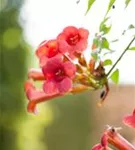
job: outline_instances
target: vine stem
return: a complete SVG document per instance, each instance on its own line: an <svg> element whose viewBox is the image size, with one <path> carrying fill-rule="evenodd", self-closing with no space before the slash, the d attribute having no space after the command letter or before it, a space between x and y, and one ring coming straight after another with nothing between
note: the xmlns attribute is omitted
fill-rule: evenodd
<svg viewBox="0 0 135 150"><path fill-rule="evenodd" d="M120 56L112 67L107 74L107 78L109 76L112 71L121 59L126 52L134 41L135 40L135 36L134 36L130 43L128 45L124 50L122 54Z"/></svg>

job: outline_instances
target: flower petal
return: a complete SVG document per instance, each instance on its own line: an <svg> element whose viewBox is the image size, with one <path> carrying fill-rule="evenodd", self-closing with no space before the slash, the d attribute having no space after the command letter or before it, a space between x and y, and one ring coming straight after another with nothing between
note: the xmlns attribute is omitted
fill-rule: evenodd
<svg viewBox="0 0 135 150"><path fill-rule="evenodd" d="M37 112L36 106L38 103L46 101L56 97L59 97L60 95L58 92L53 94L46 94L42 91L38 90L37 91L33 84L29 81L27 81L24 86L27 97L29 101L27 108L28 112L30 112L36 114Z"/></svg>
<svg viewBox="0 0 135 150"><path fill-rule="evenodd" d="M88 44L87 41L88 40L80 40L75 46L74 48L77 53L81 53L86 49Z"/></svg>
<svg viewBox="0 0 135 150"><path fill-rule="evenodd" d="M30 101L27 106L27 109L29 113L32 113L37 114L38 112L37 108L36 107L36 103L34 101Z"/></svg>
<svg viewBox="0 0 135 150"><path fill-rule="evenodd" d="M42 57L42 56L47 54L47 47L46 47L43 45L37 48L39 49L36 50L36 54L38 58Z"/></svg>
<svg viewBox="0 0 135 150"><path fill-rule="evenodd" d="M78 29L76 27L72 26L67 26L69 27L64 28L63 33L68 37L69 36L73 36L77 34L78 34Z"/></svg>
<svg viewBox="0 0 135 150"><path fill-rule="evenodd" d="M91 150L102 150L102 145L100 144L95 145L94 148L93 146Z"/></svg>
<svg viewBox="0 0 135 150"><path fill-rule="evenodd" d="M42 56L41 56L39 61L40 65L41 68L46 65L47 62L49 58L44 55Z"/></svg>
<svg viewBox="0 0 135 150"><path fill-rule="evenodd" d="M42 91L36 90L36 89L32 83L28 81L26 82L25 83L25 90L28 100L32 101L36 101L42 99L40 98L46 97L46 94Z"/></svg>
<svg viewBox="0 0 135 150"><path fill-rule="evenodd" d="M75 76L76 70L76 66L74 64L69 61L68 61L63 64L65 73L68 77L73 78Z"/></svg>
<svg viewBox="0 0 135 150"><path fill-rule="evenodd" d="M45 93L41 91L37 91L36 89L31 82L27 81L26 83L25 81L25 90L27 97L29 101L27 108L28 112L30 112L36 114L37 114L36 104L40 101L44 99L45 99L46 95Z"/></svg>
<svg viewBox="0 0 135 150"><path fill-rule="evenodd" d="M47 48L48 46L47 57L49 57L50 58L58 54L59 53L57 40L49 40L46 44Z"/></svg>
<svg viewBox="0 0 135 150"><path fill-rule="evenodd" d="M81 37L82 38L87 39L89 35L89 31L88 30L83 28L79 28L79 34Z"/></svg>
<svg viewBox="0 0 135 150"><path fill-rule="evenodd" d="M68 44L65 40L60 40L58 41L59 45L59 51L63 54L70 53L68 52L72 51L72 47L69 45ZM60 38L62 37L57 37Z"/></svg>
<svg viewBox="0 0 135 150"><path fill-rule="evenodd" d="M135 128L135 115L127 115L129 116L125 116L123 120L123 123L128 126L132 128Z"/></svg>
<svg viewBox="0 0 135 150"><path fill-rule="evenodd" d="M38 48L44 45L49 41L47 40L42 41L39 45Z"/></svg>
<svg viewBox="0 0 135 150"><path fill-rule="evenodd" d="M53 80L48 80L50 81L46 81L43 85L43 89L46 94L53 94L58 92L58 88L56 82Z"/></svg>
<svg viewBox="0 0 135 150"><path fill-rule="evenodd" d="M39 58L45 55L46 57L50 58L58 54L59 53L57 40L48 40L50 41L46 41L41 43L36 51L36 54Z"/></svg>
<svg viewBox="0 0 135 150"><path fill-rule="evenodd" d="M61 54L59 54L51 58L47 61L46 65L44 65L42 69L43 73L47 79L52 79L54 76L55 71L57 67L58 67L62 64L63 58Z"/></svg>
<svg viewBox="0 0 135 150"><path fill-rule="evenodd" d="M66 77L59 83L58 84L58 89L61 95L62 94L66 94L64 93L69 92L72 87L72 80L70 78Z"/></svg>
<svg viewBox="0 0 135 150"><path fill-rule="evenodd" d="M41 69L37 69L34 68L30 69L28 73L28 77L29 79L38 80L45 80L45 78L44 74L43 74Z"/></svg>
<svg viewBox="0 0 135 150"><path fill-rule="evenodd" d="M107 134L103 134L103 136L101 138L101 144L105 149L107 147L108 143L108 138Z"/></svg>

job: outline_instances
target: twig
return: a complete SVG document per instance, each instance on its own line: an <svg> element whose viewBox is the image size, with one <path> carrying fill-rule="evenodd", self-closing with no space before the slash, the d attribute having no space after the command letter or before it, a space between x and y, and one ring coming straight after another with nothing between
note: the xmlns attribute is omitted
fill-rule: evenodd
<svg viewBox="0 0 135 150"><path fill-rule="evenodd" d="M129 48L135 39L135 35L134 37L125 49L118 59L112 67L107 74L107 78L109 76L112 71L121 59L126 52Z"/></svg>

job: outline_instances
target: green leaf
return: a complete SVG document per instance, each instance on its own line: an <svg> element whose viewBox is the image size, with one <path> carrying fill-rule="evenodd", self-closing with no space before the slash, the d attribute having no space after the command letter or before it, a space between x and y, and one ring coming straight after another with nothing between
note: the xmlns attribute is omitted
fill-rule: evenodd
<svg viewBox="0 0 135 150"><path fill-rule="evenodd" d="M111 65L112 65L112 60L108 59L106 59L103 63L104 66Z"/></svg>
<svg viewBox="0 0 135 150"><path fill-rule="evenodd" d="M126 4L125 8L128 6L131 1L132 0L125 0L125 6Z"/></svg>
<svg viewBox="0 0 135 150"><path fill-rule="evenodd" d="M92 50L99 48L102 43L100 42L103 42L99 39L97 38L99 37L95 37L93 40L92 47L91 46Z"/></svg>
<svg viewBox="0 0 135 150"><path fill-rule="evenodd" d="M103 35L107 34L110 30L111 29L111 25L107 27L105 24L101 26L103 27L99 30L103 32Z"/></svg>
<svg viewBox="0 0 135 150"><path fill-rule="evenodd" d="M129 29L134 29L135 27L133 24L130 24L128 28Z"/></svg>
<svg viewBox="0 0 135 150"><path fill-rule="evenodd" d="M120 83L119 82L119 70L117 68L111 75L110 77L112 81L116 84Z"/></svg>
<svg viewBox="0 0 135 150"><path fill-rule="evenodd" d="M106 23L104 22L107 22L110 17L108 17L104 18L104 19L100 24L100 28L102 28L102 25Z"/></svg>
<svg viewBox="0 0 135 150"><path fill-rule="evenodd" d="M117 0L110 0L108 7L108 9L106 13L106 15L107 15L109 11L115 2Z"/></svg>
<svg viewBox="0 0 135 150"><path fill-rule="evenodd" d="M90 9L93 4L96 0L88 0L88 5L87 10L85 14L86 15Z"/></svg>
<svg viewBox="0 0 135 150"><path fill-rule="evenodd" d="M96 38L94 40L93 38L93 43L98 49L100 42L97 38Z"/></svg>
<svg viewBox="0 0 135 150"><path fill-rule="evenodd" d="M128 49L130 50L135 50L135 47L131 47L131 48Z"/></svg>
<svg viewBox="0 0 135 150"><path fill-rule="evenodd" d="M110 50L109 45L109 43L107 39L103 37L102 39L102 43L101 47L102 49L106 49Z"/></svg>
<svg viewBox="0 0 135 150"><path fill-rule="evenodd" d="M111 25L109 26L108 27L105 23L108 21L109 17L105 18L100 24L100 27L99 28L100 32L104 32L102 33L106 34L110 31L111 27Z"/></svg>
<svg viewBox="0 0 135 150"><path fill-rule="evenodd" d="M97 53L91 53L91 55L94 59L96 62L98 59L99 58Z"/></svg>

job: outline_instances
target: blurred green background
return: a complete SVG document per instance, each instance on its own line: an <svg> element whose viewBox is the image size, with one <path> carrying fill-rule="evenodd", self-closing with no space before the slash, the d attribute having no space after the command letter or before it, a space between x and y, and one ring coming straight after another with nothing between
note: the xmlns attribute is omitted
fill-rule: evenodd
<svg viewBox="0 0 135 150"><path fill-rule="evenodd" d="M37 116L27 113L26 109L27 105L27 99L26 99L23 87L24 83L27 78L27 73L29 64L32 60L31 53L32 49L29 45L24 39L23 32L23 27L19 23L19 17L20 9L23 4L23 0L0 0L0 150L88 150L95 144L100 140L100 136L106 124L112 123L112 125L118 125L122 118L117 111L117 119L109 116L104 110L95 109L96 107L96 101L99 97L99 92L86 92L72 96L72 95L67 96L47 102L38 106L40 111ZM106 110L111 109L113 115L114 113L115 107L114 103L118 100L116 98L112 98L115 99L113 104L111 102L112 109L108 106ZM124 135L128 138L128 133L133 131L130 131L126 128L127 132L124 132ZM113 121L108 121L108 118L112 120ZM132 142L132 137L130 139ZM133 104L131 101L131 105ZM105 113L107 116L106 118Z"/></svg>

